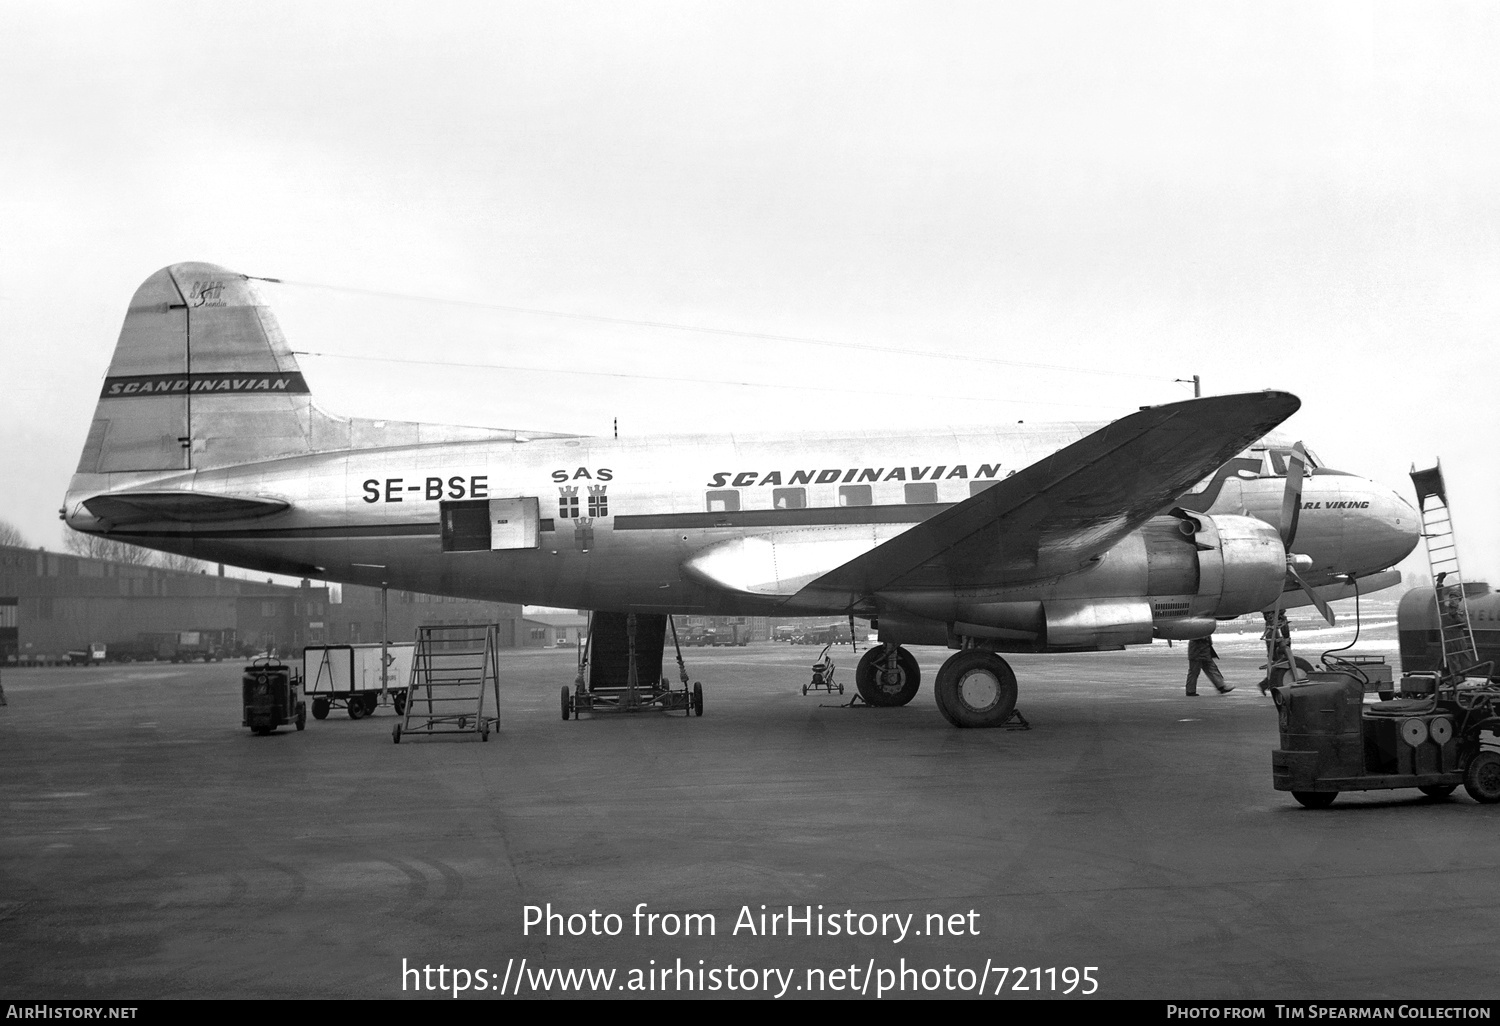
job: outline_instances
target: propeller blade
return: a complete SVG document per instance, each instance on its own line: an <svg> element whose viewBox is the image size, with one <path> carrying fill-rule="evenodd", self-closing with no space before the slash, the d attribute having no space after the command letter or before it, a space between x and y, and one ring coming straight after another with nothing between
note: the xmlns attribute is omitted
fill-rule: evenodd
<svg viewBox="0 0 1500 1026"><path fill-rule="evenodd" d="M1302 442L1298 441L1293 447L1288 459L1287 472L1279 530L1284 549L1290 551L1295 535L1300 514L1302 485L1306 463L1306 452Z"/></svg>
<svg viewBox="0 0 1500 1026"><path fill-rule="evenodd" d="M1335 615L1329 604L1316 592L1294 568L1289 565L1287 569L1287 574L1293 578L1312 602L1329 625L1335 625Z"/></svg>

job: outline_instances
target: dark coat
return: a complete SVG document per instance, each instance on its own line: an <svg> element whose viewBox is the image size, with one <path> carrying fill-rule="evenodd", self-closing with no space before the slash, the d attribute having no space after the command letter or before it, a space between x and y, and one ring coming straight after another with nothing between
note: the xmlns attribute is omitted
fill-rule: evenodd
<svg viewBox="0 0 1500 1026"><path fill-rule="evenodd" d="M1215 660L1219 657L1209 637L1189 640L1188 655L1190 660L1201 661Z"/></svg>

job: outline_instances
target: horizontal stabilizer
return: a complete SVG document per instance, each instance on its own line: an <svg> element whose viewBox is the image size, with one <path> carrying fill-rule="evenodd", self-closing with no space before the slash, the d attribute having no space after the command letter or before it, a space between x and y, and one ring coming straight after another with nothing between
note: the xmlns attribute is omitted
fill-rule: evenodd
<svg viewBox="0 0 1500 1026"><path fill-rule="evenodd" d="M266 516L287 509L290 504L280 500L241 497L180 491L132 492L101 495L85 500L83 504L94 516L115 526L164 521L196 523L239 520Z"/></svg>

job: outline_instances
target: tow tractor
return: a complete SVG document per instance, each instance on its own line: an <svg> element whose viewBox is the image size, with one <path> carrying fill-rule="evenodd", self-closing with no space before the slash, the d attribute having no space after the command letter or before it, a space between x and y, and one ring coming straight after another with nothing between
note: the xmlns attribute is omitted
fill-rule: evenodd
<svg viewBox="0 0 1500 1026"><path fill-rule="evenodd" d="M302 679L298 669L271 658L255 659L245 670L242 677L243 711L242 725L249 727L255 734L263 736L271 733L281 726L294 725L297 731L304 730L306 719L306 704L299 696Z"/></svg>
<svg viewBox="0 0 1500 1026"><path fill-rule="evenodd" d="M1434 598L1439 610L1444 657L1438 672L1408 673L1401 678L1399 698L1365 705L1363 696L1373 683L1362 664L1325 655L1323 670L1302 672L1291 655L1290 639L1268 619L1267 638L1269 675L1279 720L1280 748L1272 752L1274 788L1288 792L1306 808L1327 808L1341 791L1416 788L1431 797L1447 797L1461 784L1472 798L1484 804L1500 803L1500 684L1491 682L1492 664L1477 661L1441 475L1439 468L1413 473L1435 580Z"/></svg>
<svg viewBox="0 0 1500 1026"><path fill-rule="evenodd" d="M1415 787L1430 797L1447 797L1461 784L1472 798L1484 804L1500 803L1500 753L1494 749L1493 735L1500 730L1500 687L1456 674L1414 673L1401 678L1401 698L1365 705L1362 700L1368 683L1354 663L1306 674L1272 689L1278 712L1281 747L1272 753L1274 786L1310 809L1328 807L1341 791Z"/></svg>

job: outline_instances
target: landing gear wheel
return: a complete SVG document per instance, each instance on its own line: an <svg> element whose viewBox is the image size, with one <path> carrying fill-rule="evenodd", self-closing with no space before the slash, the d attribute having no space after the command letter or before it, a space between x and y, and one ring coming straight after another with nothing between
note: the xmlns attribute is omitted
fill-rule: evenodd
<svg viewBox="0 0 1500 1026"><path fill-rule="evenodd" d="M368 712L364 703L363 696L359 695L351 695L347 700L346 704L348 717L352 720L357 720L363 718Z"/></svg>
<svg viewBox="0 0 1500 1026"><path fill-rule="evenodd" d="M561 690L561 717L565 721L570 720L571 710L571 697L569 687L563 686Z"/></svg>
<svg viewBox="0 0 1500 1026"><path fill-rule="evenodd" d="M1500 754L1487 750L1479 753L1470 761L1464 775L1464 788L1471 798L1480 803L1489 804L1500 802Z"/></svg>
<svg viewBox="0 0 1500 1026"><path fill-rule="evenodd" d="M1421 793L1432 798L1443 798L1452 794L1456 789L1457 785L1448 784L1446 785L1423 785L1418 788Z"/></svg>
<svg viewBox="0 0 1500 1026"><path fill-rule="evenodd" d="M1293 798L1300 804L1309 809L1321 809L1330 806L1337 796L1338 792L1323 792L1291 791Z"/></svg>
<svg viewBox="0 0 1500 1026"><path fill-rule="evenodd" d="M695 715L701 717L703 713L703 693L701 683L694 683L692 691L692 708Z"/></svg>
<svg viewBox="0 0 1500 1026"><path fill-rule="evenodd" d="M404 715L407 698L407 694L405 690L393 692L392 695L393 706L397 715Z"/></svg>
<svg viewBox="0 0 1500 1026"><path fill-rule="evenodd" d="M320 720L324 720L328 716L330 708L330 704L328 700L324 698L316 698L312 704L312 713L315 719Z"/></svg>
<svg viewBox="0 0 1500 1026"><path fill-rule="evenodd" d="M299 702L297 706L297 712L295 722L296 730L301 731L305 729L306 717L307 711L305 702Z"/></svg>
<svg viewBox="0 0 1500 1026"><path fill-rule="evenodd" d="M999 727L1008 720L1015 708L1018 689L1014 673L1005 661L992 653L971 648L951 656L939 670L935 683L935 694L940 711L954 725L960 727Z"/></svg>
<svg viewBox="0 0 1500 1026"><path fill-rule="evenodd" d="M871 706L886 707L904 706L917 694L920 684L920 669L916 660L906 649L896 645L894 665L888 657L889 646L883 645L870 649L862 656L855 670L856 687L862 699Z"/></svg>
<svg viewBox="0 0 1500 1026"><path fill-rule="evenodd" d="M400 743L402 731L401 725L398 723L393 725L392 735L393 739L393 743L398 744Z"/></svg>

